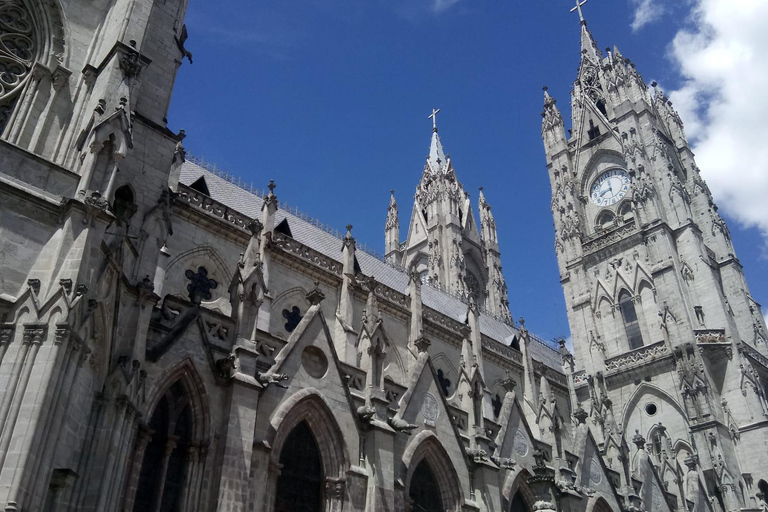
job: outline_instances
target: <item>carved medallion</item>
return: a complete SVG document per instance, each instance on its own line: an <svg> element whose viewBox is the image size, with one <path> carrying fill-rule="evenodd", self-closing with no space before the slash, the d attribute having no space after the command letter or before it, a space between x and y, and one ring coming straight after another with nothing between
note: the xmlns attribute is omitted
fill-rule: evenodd
<svg viewBox="0 0 768 512"><path fill-rule="evenodd" d="M594 484L599 484L602 480L602 474L598 461L592 458L589 471L590 481Z"/></svg>
<svg viewBox="0 0 768 512"><path fill-rule="evenodd" d="M436 397L430 393L426 393L424 397L422 405L421 412L425 420L432 422L436 421L438 417L439 413L438 405Z"/></svg>
<svg viewBox="0 0 768 512"><path fill-rule="evenodd" d="M319 379L325 376L328 368L328 361L323 351L317 347L313 346L307 346L303 351L301 355L301 364L305 371L312 377Z"/></svg>
<svg viewBox="0 0 768 512"><path fill-rule="evenodd" d="M653 506L654 510L659 510L662 506L662 495L661 491L657 485L654 482L652 485L652 498Z"/></svg>
<svg viewBox="0 0 768 512"><path fill-rule="evenodd" d="M518 429L515 435L513 442L513 448L516 454L522 457L528 454L529 449L526 437L522 430Z"/></svg>

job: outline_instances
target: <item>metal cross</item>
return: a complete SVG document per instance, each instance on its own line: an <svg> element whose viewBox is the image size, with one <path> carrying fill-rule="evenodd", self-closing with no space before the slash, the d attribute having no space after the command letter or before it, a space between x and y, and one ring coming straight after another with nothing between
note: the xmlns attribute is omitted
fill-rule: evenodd
<svg viewBox="0 0 768 512"><path fill-rule="evenodd" d="M581 0L583 1L576 0L576 6L572 8L571 8L570 12L573 12L578 11L579 17L581 22L584 22L584 19L581 7L588 1L586 0Z"/></svg>
<svg viewBox="0 0 768 512"><path fill-rule="evenodd" d="M437 130L436 125L436 114L440 112L440 109L434 109L433 107L432 114L427 117L430 118L431 118L433 122L433 130L435 131Z"/></svg>

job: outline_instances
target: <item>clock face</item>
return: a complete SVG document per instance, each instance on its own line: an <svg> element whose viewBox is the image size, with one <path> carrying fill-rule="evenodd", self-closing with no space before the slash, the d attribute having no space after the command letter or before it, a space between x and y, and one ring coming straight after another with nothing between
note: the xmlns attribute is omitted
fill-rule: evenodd
<svg viewBox="0 0 768 512"><path fill-rule="evenodd" d="M630 184L630 178L628 172L622 169L613 169L604 172L597 177L593 183L590 190L590 199L596 206L610 206L615 204L623 198L627 194Z"/></svg>

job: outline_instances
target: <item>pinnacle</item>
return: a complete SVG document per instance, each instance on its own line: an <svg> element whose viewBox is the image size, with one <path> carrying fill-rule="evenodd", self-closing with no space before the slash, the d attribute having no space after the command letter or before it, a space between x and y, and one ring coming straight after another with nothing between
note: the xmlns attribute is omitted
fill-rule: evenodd
<svg viewBox="0 0 768 512"><path fill-rule="evenodd" d="M595 64L599 64L602 58L602 55L590 31L587 27L586 23L581 24L581 46L582 56L587 58Z"/></svg>
<svg viewBox="0 0 768 512"><path fill-rule="evenodd" d="M432 172L439 172L446 161L446 157L439 137L437 131L433 131L432 135L429 155L427 159Z"/></svg>

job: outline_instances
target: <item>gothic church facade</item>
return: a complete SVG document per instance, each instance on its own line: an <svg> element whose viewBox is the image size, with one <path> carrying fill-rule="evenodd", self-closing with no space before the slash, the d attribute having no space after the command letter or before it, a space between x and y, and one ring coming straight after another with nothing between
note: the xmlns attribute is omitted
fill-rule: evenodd
<svg viewBox="0 0 768 512"><path fill-rule="evenodd" d="M265 194L255 193L186 158L182 133L169 131L166 118L177 69L187 58L184 0L6 0L0 4L0 188L0 323L0 501L5 511L586 511L757 510L766 457L751 456L765 436L765 325L757 318L725 228L698 176L671 107L661 94L654 97L617 51L607 61L595 48L584 24L582 69L574 94L575 137L567 140L553 99L546 97L543 133L553 185L558 251L577 356L540 340L510 316L494 217L481 191L477 217L435 130L417 189L406 242L400 242L398 209L393 195L386 222L386 261L358 249L350 227L339 237L280 207L273 182ZM631 201L590 206L578 197L591 186L599 200L612 193L615 178ZM659 408L653 428L641 415L652 401ZM624 70L614 95L609 79Z"/></svg>

